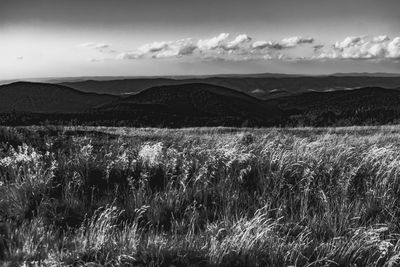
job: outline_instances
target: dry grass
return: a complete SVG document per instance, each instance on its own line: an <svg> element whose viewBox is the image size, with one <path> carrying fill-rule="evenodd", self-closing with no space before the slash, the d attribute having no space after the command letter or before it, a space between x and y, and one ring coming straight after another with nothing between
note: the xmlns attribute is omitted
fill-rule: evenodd
<svg viewBox="0 0 400 267"><path fill-rule="evenodd" d="M109 266L290 266L398 266L400 262L400 126L376 127L271 129L200 128L167 130L91 127L54 127L0 128L0 217L10 228L10 233L0 235L0 259L9 264L39 264L43 266L91 266L95 264Z"/></svg>

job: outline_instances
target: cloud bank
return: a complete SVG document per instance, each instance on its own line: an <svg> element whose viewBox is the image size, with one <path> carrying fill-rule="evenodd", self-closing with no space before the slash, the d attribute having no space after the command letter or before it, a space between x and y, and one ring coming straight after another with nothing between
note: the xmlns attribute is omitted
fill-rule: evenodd
<svg viewBox="0 0 400 267"><path fill-rule="evenodd" d="M280 41L254 41L253 38L245 34L240 34L233 37L228 33L222 33L218 35L207 39L201 39L197 40L190 38L173 41L162 41L145 44L131 51L126 51L118 54L116 58L121 59L159 58L184 57L194 57L207 60L208 59L231 60L233 61L255 59L276 58L282 58L282 54L278 51L286 49L293 49L300 45L313 43L314 39L310 37L302 37L296 36L283 39Z"/></svg>
<svg viewBox="0 0 400 267"><path fill-rule="evenodd" d="M114 59L123 60L131 60L151 58L154 59L177 58L186 58L198 60L218 60L233 61L256 60L326 60L330 59L339 60L343 59L350 60L366 59L373 60L400 60L400 37L391 38L385 35L375 36L350 36L330 44L315 43L315 38L307 36L295 36L284 38L281 40L255 40L251 37L245 34L240 34L236 36L232 36L228 33L222 33L218 35L207 39L197 39L189 38L170 41L161 41L145 44L129 51L118 52L112 49L110 45L102 43L86 43L79 46L82 47L93 49L101 53L117 53Z"/></svg>
<svg viewBox="0 0 400 267"><path fill-rule="evenodd" d="M385 35L380 36L371 37L367 36L356 36L346 37L344 40L336 42L331 48L323 49L319 50L317 54L313 58L328 59L351 59L355 60L360 59L400 59L400 37L396 37L392 39Z"/></svg>

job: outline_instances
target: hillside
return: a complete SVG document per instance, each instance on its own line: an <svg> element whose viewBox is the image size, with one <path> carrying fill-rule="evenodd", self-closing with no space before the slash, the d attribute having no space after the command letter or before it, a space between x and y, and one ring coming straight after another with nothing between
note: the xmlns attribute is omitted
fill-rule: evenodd
<svg viewBox="0 0 400 267"><path fill-rule="evenodd" d="M18 82L0 87L0 124L24 125L29 124L41 124L45 121L54 124L65 124L100 125L146 127L177 127L210 126L295 126L303 125L312 126L335 126L388 124L400 122L400 88L386 89L379 87L370 87L322 92L306 92L294 94L284 90L285 95L274 89L274 99L262 100L239 91L216 85L197 83L153 87L132 95L118 96L82 92L60 85L37 83Z"/></svg>
<svg viewBox="0 0 400 267"><path fill-rule="evenodd" d="M282 114L278 108L273 104L269 104L243 93L223 87L206 84L196 84L175 85L155 87L145 90L135 95L129 96L98 107L97 112L132 114L136 112L141 112L148 116L152 117L156 120L162 117L170 121L183 119L185 121L191 121L201 117L216 120L222 122L232 119L241 121L250 120L266 123L277 120Z"/></svg>
<svg viewBox="0 0 400 267"><path fill-rule="evenodd" d="M347 77L341 76L323 76L275 77L268 77L258 76L254 77L244 76L233 76L231 77L217 77L195 78L181 79L155 78L122 79L118 80L100 81L91 80L76 82L67 82L62 84L80 91L113 94L117 95L126 94L133 94L152 87L167 85L174 85L195 83L199 83L215 85L237 90L262 99L268 99L306 92L313 90L318 91L335 90L351 88L372 87L395 88L400 87L400 77L383 77L351 76Z"/></svg>
<svg viewBox="0 0 400 267"><path fill-rule="evenodd" d="M339 120L344 121L350 124L383 124L400 120L400 88L394 89L386 89L378 87L367 87L358 89L333 91L329 92L310 92L287 97L282 97L274 100L266 101L270 104L276 104L280 109L284 110L289 117L300 116L305 120L309 120L308 124L320 126L331 125ZM302 119L297 117L296 120Z"/></svg>
<svg viewBox="0 0 400 267"><path fill-rule="evenodd" d="M14 111L21 111L39 113L77 113L86 111L94 107L111 101L117 98L116 96L106 95L102 95L94 93L85 93L60 85L40 83L22 82L18 82L0 86L0 112L4 113Z"/></svg>

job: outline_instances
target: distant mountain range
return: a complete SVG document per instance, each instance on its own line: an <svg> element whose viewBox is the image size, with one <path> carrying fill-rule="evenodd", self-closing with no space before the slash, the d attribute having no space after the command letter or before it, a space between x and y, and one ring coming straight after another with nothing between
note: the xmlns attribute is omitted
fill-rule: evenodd
<svg viewBox="0 0 400 267"><path fill-rule="evenodd" d="M76 82L89 81L87 80L100 81L123 80L130 79L156 79L160 78L181 80L186 79L200 78L223 77L259 77L257 78L266 77L272 77L276 78L285 77L292 77L307 76L300 74L291 74L269 73L253 73L249 74L224 74L202 75L175 75L153 76L91 76L69 77L52 77L30 78L18 79L0 80L0 85L12 83L20 81L38 82L47 83L55 83Z"/></svg>
<svg viewBox="0 0 400 267"><path fill-rule="evenodd" d="M222 74L200 75L174 75L152 76L95 76L61 77L51 77L31 78L0 80L0 85L5 84L21 81L35 82L50 83L56 83L58 84L68 82L79 82L91 80L98 81L124 80L131 79L153 79L162 78L179 80L190 79L199 79L220 77L233 78L231 77L242 78L278 78L301 77L327 77L331 76L348 77L400 77L400 73L370 72L351 72L349 73L343 73L323 74L319 75L299 74L270 73L259 73L237 74Z"/></svg>
<svg viewBox="0 0 400 267"><path fill-rule="evenodd" d="M328 76L323 77L245 78L213 78L177 80L169 79L139 79L104 81L89 81L74 83L55 84L20 82L0 86L0 124L39 124L46 121L53 124L62 124L66 123L100 125L173 127L196 126L288 126L305 125L314 126L376 124L400 122L400 77L342 77ZM268 96L260 97L260 92L251 93L255 85L264 88L276 88L270 90ZM104 94L112 89L114 93L135 89L136 94L122 94L118 95ZM84 88L90 92L82 92L76 88ZM362 86L368 83L372 86Z"/></svg>
<svg viewBox="0 0 400 267"><path fill-rule="evenodd" d="M377 72L375 73L364 72L360 73L336 73L332 74L332 76L349 77L400 77L400 73L391 73Z"/></svg>
<svg viewBox="0 0 400 267"><path fill-rule="evenodd" d="M94 107L114 100L118 98L116 96L92 93L86 93L67 87L61 85L40 83L20 82L0 86L0 112L23 111L37 113L78 113L87 111Z"/></svg>
<svg viewBox="0 0 400 267"><path fill-rule="evenodd" d="M396 88L400 87L400 76L381 77L349 76L343 77L338 74L338 76L322 76L310 77L306 76L286 77L222 77L193 78L185 79L157 78L148 78L126 79L103 81L90 80L78 82L66 82L60 84L85 92L91 92L117 95L134 94L149 88L167 85L176 85L194 83L201 83L225 87L236 90L261 99L268 99L312 91L340 90L352 88L371 87Z"/></svg>

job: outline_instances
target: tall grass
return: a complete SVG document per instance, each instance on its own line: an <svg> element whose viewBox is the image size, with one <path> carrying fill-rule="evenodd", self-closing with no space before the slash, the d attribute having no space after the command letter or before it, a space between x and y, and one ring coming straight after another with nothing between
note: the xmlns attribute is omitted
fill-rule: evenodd
<svg viewBox="0 0 400 267"><path fill-rule="evenodd" d="M52 127L48 128L2 128L3 141L0 152L0 218L10 229L10 233L0 235L1 261L11 264L40 264L46 266L60 266L97 264L109 266L133 265L150 266L361 266L396 266L400 264L399 236L400 232L400 127L376 128L276 129L234 129L228 128L167 130L163 129L91 128Z"/></svg>

